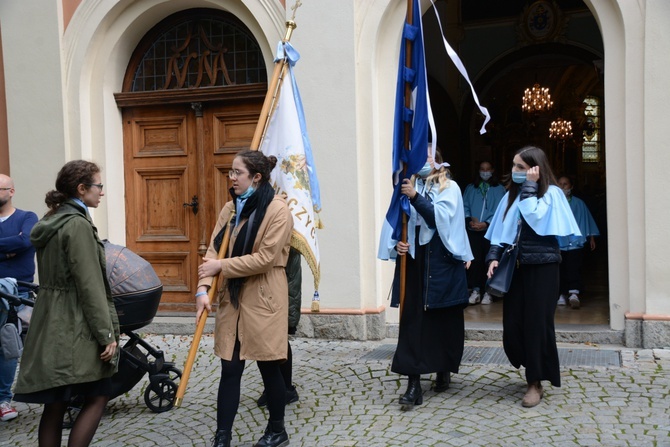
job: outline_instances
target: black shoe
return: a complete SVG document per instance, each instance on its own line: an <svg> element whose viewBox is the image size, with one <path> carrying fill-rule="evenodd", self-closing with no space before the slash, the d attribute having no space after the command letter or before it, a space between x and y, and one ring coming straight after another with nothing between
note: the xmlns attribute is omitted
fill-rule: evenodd
<svg viewBox="0 0 670 447"><path fill-rule="evenodd" d="M409 376L408 383L408 387L405 393L399 400L400 405L402 410L410 410L416 405L421 405L423 402L422 391L420 383L420 376L416 375L417 376L413 375Z"/></svg>
<svg viewBox="0 0 670 447"><path fill-rule="evenodd" d="M219 429L216 433L213 442L212 447L230 447L231 439L232 434L230 430Z"/></svg>
<svg viewBox="0 0 670 447"><path fill-rule="evenodd" d="M257 405L260 407L264 407L267 406L268 397L266 392L265 389L257 401Z"/></svg>
<svg viewBox="0 0 670 447"><path fill-rule="evenodd" d="M287 405L299 401L299 396L295 387L296 386L290 386L292 387L287 387L286 394L286 403Z"/></svg>
<svg viewBox="0 0 670 447"><path fill-rule="evenodd" d="M449 388L450 384L450 372L439 372L436 374L436 378L433 389L437 393L445 391Z"/></svg>
<svg viewBox="0 0 670 447"><path fill-rule="evenodd" d="M269 422L264 434L259 441L253 447L284 447L289 445L289 440L288 435L284 427L284 420L278 421L269 421Z"/></svg>

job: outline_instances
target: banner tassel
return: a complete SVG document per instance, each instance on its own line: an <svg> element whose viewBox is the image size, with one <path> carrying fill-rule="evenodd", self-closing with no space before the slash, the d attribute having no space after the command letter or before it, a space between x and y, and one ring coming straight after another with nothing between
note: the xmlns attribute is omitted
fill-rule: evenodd
<svg viewBox="0 0 670 447"><path fill-rule="evenodd" d="M320 310L320 297L318 291L315 291L311 305L311 311L314 312L319 312Z"/></svg>

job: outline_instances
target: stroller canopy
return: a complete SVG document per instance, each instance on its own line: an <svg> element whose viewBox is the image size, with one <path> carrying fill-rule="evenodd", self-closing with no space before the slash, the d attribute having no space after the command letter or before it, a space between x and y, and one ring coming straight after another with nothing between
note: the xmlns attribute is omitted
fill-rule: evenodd
<svg viewBox="0 0 670 447"><path fill-rule="evenodd" d="M152 290L162 285L151 264L138 255L125 247L113 244L106 240L104 242L106 261L107 278L111 288L112 295L115 297L145 291Z"/></svg>
<svg viewBox="0 0 670 447"><path fill-rule="evenodd" d="M153 320L159 305L162 293L162 284L150 263L145 260L125 247L113 244L105 239L104 243L106 258L106 272L122 332L132 331L145 326Z"/></svg>

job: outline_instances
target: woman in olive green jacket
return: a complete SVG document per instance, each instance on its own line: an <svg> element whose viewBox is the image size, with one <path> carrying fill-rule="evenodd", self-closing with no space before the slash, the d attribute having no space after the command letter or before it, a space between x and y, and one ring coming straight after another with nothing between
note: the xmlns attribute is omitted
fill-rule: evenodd
<svg viewBox="0 0 670 447"><path fill-rule="evenodd" d="M103 194L99 168L94 163L79 160L66 163L57 176L56 189L48 192L45 201L51 210L35 225L31 233L31 241L36 248L40 287L27 337L16 388L15 401L45 404L39 428L39 446L60 446L63 418L68 405L74 396L84 397L84 404L70 433L69 446L88 446L93 438L111 393L111 377L117 370L119 330L118 319L106 275L104 247L88 214L87 207L97 207Z"/></svg>

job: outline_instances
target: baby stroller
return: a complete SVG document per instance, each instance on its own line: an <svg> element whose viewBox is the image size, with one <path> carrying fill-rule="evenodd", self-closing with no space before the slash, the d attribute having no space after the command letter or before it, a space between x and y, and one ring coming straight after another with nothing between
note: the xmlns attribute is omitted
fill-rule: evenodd
<svg viewBox="0 0 670 447"><path fill-rule="evenodd" d="M168 411L173 407L178 387L177 382L181 377L181 370L175 367L174 363L165 361L163 352L154 348L133 332L151 323L157 311L161 298L163 287L151 264L128 249L105 241L107 276L119 321L121 332L130 338L121 348L118 372L112 377L113 387L112 399L131 390L142 378L145 373L149 373L149 382L144 394L144 401L148 408L157 413ZM148 359L153 356L153 362Z"/></svg>

